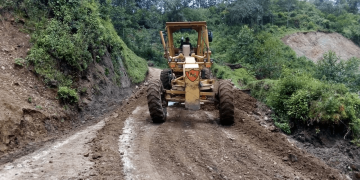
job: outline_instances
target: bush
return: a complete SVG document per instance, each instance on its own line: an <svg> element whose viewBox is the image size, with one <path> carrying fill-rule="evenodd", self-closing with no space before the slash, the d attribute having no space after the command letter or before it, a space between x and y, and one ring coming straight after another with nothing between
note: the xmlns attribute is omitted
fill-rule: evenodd
<svg viewBox="0 0 360 180"><path fill-rule="evenodd" d="M217 78L222 79L231 79L234 84L238 87L242 88L246 85L251 82L255 80L256 80L253 74L247 71L247 70L243 68L232 70L227 66L222 66L215 63L214 63L212 67L212 71L213 71Z"/></svg>
<svg viewBox="0 0 360 180"><path fill-rule="evenodd" d="M270 91L275 84L276 84L278 80L264 79L263 80L251 81L251 82L247 84L246 88L249 89L251 89L251 95L257 99L261 101L265 101L266 97L269 95Z"/></svg>
<svg viewBox="0 0 360 180"><path fill-rule="evenodd" d="M78 101L78 97L77 92L73 89L66 87L59 87L58 91L58 95L60 99L63 103L67 103L71 104L79 102Z"/></svg>
<svg viewBox="0 0 360 180"><path fill-rule="evenodd" d="M316 67L317 69L315 75L316 78L330 82L335 83L342 83L348 86L351 90L355 91L359 91L360 89L360 75L358 72L360 64L360 59L354 58L350 58L349 60L345 61L340 59L340 57L336 56L335 52L331 51L330 51L326 53L325 52L323 59L318 62Z"/></svg>
<svg viewBox="0 0 360 180"><path fill-rule="evenodd" d="M297 72L289 69L285 69L282 74L282 76L270 91L266 99L266 104L273 108L276 114L282 119L292 120L296 121L300 120L305 123L312 124L315 122L319 123L321 122L325 124L339 124L340 121L348 125L351 129L355 138L360 136L360 125L359 121L360 117L360 99L358 95L353 93L350 93L348 88L342 84L323 82L314 78L310 75L304 72ZM281 127L288 128L279 124L278 124ZM278 123L286 123L282 121Z"/></svg>

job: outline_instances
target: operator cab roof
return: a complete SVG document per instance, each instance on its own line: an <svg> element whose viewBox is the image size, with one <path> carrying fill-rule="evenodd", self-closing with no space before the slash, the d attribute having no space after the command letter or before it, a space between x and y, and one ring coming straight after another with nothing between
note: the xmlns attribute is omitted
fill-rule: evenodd
<svg viewBox="0 0 360 180"><path fill-rule="evenodd" d="M167 22L166 24L166 28L170 28L172 31L180 29L192 29L199 30L203 27L205 26L206 28L206 22L204 21L198 21L194 22Z"/></svg>

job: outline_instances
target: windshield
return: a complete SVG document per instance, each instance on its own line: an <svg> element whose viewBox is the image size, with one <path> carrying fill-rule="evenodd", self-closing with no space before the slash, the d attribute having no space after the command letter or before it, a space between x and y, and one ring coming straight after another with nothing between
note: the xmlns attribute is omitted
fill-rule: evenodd
<svg viewBox="0 0 360 180"><path fill-rule="evenodd" d="M174 47L176 48L180 48L181 44L181 40L183 37L183 41L184 43L186 42L185 38L189 37L189 41L193 48L197 46L198 35L197 31L190 29L192 30L180 30L177 32L173 33L173 37Z"/></svg>

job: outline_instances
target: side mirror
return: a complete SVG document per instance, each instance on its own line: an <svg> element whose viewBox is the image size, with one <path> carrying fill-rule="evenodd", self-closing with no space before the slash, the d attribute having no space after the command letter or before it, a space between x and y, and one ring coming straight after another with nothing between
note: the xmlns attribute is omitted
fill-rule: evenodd
<svg viewBox="0 0 360 180"><path fill-rule="evenodd" d="M209 42L212 42L213 37L213 33L210 31L208 31L208 38Z"/></svg>

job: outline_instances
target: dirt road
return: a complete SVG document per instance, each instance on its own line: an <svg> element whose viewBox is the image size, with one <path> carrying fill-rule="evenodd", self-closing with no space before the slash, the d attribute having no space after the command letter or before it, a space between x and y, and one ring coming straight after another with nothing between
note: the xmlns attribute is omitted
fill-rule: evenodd
<svg viewBox="0 0 360 180"><path fill-rule="evenodd" d="M109 114L97 124L89 127L70 136L35 152L9 163L0 166L0 179L104 179L346 179L339 171L329 167L322 161L299 149L290 142L285 135L270 128L263 127L258 121L254 119L252 114L256 106L256 100L236 89L236 98L235 125L226 127L218 125L218 111L212 106L204 107L199 111L193 111L185 110L182 104L170 104L167 111L169 116L164 124L155 124L151 122L146 99L146 86L142 86L115 111ZM150 68L149 79L158 78L161 70Z"/></svg>
<svg viewBox="0 0 360 180"><path fill-rule="evenodd" d="M223 127L218 124L218 111L212 106L204 108L199 111L193 111L185 110L182 104L170 104L167 110L168 114L167 122L160 124L152 124L148 111L145 90L141 89L126 103L128 108L122 108L117 112L120 116L115 119L110 119L103 129L99 131L93 145L93 152L105 155L94 160L97 173L95 179L181 179L346 179L338 171L329 167L323 162L297 148L289 142L286 136L278 132L272 132L259 124L251 115L256 106L256 100L237 90L235 96L237 98L235 115L236 121L235 126ZM159 70L150 69L150 78L159 77Z"/></svg>

